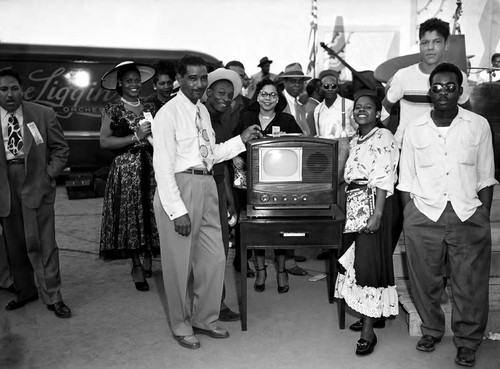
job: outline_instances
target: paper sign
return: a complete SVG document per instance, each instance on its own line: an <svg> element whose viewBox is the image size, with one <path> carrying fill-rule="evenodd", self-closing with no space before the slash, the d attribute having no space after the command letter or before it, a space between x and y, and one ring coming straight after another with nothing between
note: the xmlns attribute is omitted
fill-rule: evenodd
<svg viewBox="0 0 500 369"><path fill-rule="evenodd" d="M27 125L33 137L36 144L39 145L43 143L44 143L43 139L35 123L33 122L31 122L27 124Z"/></svg>

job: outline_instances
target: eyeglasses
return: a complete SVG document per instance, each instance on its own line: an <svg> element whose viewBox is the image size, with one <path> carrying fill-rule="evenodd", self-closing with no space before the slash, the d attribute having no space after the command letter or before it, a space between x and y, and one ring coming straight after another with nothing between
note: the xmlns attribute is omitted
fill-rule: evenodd
<svg viewBox="0 0 500 369"><path fill-rule="evenodd" d="M275 92L268 93L264 91L262 91L261 90L260 95L262 98L266 98L268 97L272 99L274 99L278 97L278 94Z"/></svg>
<svg viewBox="0 0 500 369"><path fill-rule="evenodd" d="M449 83L445 85L437 83L436 83L431 86L431 91L434 93L438 94L444 91L444 92L449 93L453 93L456 91L457 87L458 86L454 83Z"/></svg>
<svg viewBox="0 0 500 369"><path fill-rule="evenodd" d="M337 84L333 83L329 83L331 84L323 84L322 88L323 86L323 88L328 90L329 89L335 89L337 88Z"/></svg>

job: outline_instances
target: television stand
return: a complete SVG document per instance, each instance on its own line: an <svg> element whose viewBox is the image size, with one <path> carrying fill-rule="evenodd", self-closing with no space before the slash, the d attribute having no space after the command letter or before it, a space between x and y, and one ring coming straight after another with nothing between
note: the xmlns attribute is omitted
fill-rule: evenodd
<svg viewBox="0 0 500 369"><path fill-rule="evenodd" d="M240 310L242 331L247 331L247 249L295 249L316 247L320 249L329 249L330 253L327 263L327 287L329 304L334 302L334 291L337 274L336 265L342 246L342 234L344 222L344 215L335 205L337 217L291 217L245 218L240 221L241 272ZM337 305L340 330L345 328L345 303L342 298Z"/></svg>

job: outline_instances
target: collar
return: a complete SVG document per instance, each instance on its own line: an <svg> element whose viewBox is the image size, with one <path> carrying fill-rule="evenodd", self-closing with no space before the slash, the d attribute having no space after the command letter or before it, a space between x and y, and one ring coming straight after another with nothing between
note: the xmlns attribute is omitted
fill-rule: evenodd
<svg viewBox="0 0 500 369"><path fill-rule="evenodd" d="M471 121L469 116L467 110L462 108L463 107L458 106L458 112L457 114L450 125L450 127L456 125L459 120L464 120L462 121L470 122ZM425 119L420 119L415 122L416 127L417 126L421 126L429 124L435 125L431 116L432 110L432 109L425 115Z"/></svg>
<svg viewBox="0 0 500 369"><path fill-rule="evenodd" d="M286 90L285 88L283 91L283 93L284 95L287 100L287 101L292 102L296 101L299 105L302 105L298 99L298 98L299 97L295 98L289 94Z"/></svg>
<svg viewBox="0 0 500 369"><path fill-rule="evenodd" d="M317 103L318 104L320 104L320 101L312 97L309 97L309 100L311 100Z"/></svg>
<svg viewBox="0 0 500 369"><path fill-rule="evenodd" d="M6 110L2 107L0 107L0 116L2 120L6 119L11 113ZM14 114L18 119L23 117L22 110L22 102L21 104L14 112Z"/></svg>
<svg viewBox="0 0 500 369"><path fill-rule="evenodd" d="M190 106L190 109L195 109L196 105L197 106L200 108L203 104L202 104L199 99L196 104L193 104L191 100L187 98L185 94L180 90L179 90L176 96L184 105Z"/></svg>

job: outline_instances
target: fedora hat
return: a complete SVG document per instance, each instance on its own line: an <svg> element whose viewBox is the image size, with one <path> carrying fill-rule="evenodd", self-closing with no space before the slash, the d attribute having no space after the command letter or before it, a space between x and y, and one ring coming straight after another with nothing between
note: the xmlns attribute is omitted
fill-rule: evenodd
<svg viewBox="0 0 500 369"><path fill-rule="evenodd" d="M311 77L305 76L302 70L302 66L298 63L293 63L286 66L284 71L283 73L280 77L281 79L288 78L296 78L311 79Z"/></svg>
<svg viewBox="0 0 500 369"><path fill-rule="evenodd" d="M221 80L228 80L233 84L234 90L233 100L240 94L242 87L242 82L239 74L232 70L226 69L221 67L215 70L208 74L208 90L214 82ZM205 92L202 99L206 102L207 97Z"/></svg>
<svg viewBox="0 0 500 369"><path fill-rule="evenodd" d="M140 73L141 79L141 83L144 83L149 80L153 77L155 73L155 69L151 66L146 64L140 63L136 63L132 61L124 61L115 66L114 68L104 74L101 80L101 85L104 89L111 90L116 90L117 80L117 74L119 69L126 67L136 67Z"/></svg>
<svg viewBox="0 0 500 369"><path fill-rule="evenodd" d="M269 64L273 63L273 60L269 60L267 56L266 56L262 58L261 58L258 65L256 66L260 67L264 65L264 64L268 64L269 62Z"/></svg>

